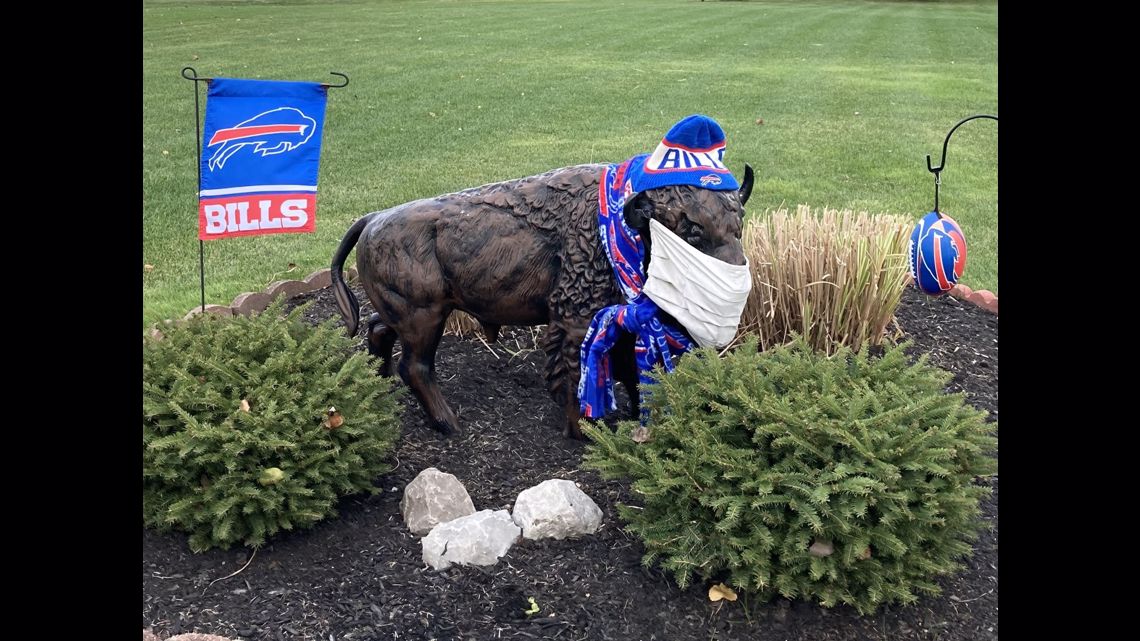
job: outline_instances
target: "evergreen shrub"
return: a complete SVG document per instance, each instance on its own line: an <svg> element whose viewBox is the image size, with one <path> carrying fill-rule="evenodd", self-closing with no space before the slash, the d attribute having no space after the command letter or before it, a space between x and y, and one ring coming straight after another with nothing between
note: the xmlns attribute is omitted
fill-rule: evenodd
<svg viewBox="0 0 1140 641"><path fill-rule="evenodd" d="M205 313L167 330L163 339L144 338L143 379L143 523L147 527L185 531L194 552L240 543L257 548L280 530L304 529L334 514L338 497L361 492L378 492L372 481L389 470L388 455L399 434L397 394L403 391L376 374L374 358L353 350L353 341L330 321L315 327L302 320L303 306L284 315L281 299L257 316L222 319Z"/></svg>
<svg viewBox="0 0 1140 641"><path fill-rule="evenodd" d="M924 357L911 364L902 345L887 348L880 358L842 348L831 357L814 352L804 339L760 353L755 336L724 358L705 348L681 359L673 373L658 376L651 388L648 440L634 422L620 423L616 433L598 424L584 429L591 439L584 462L608 478L626 478L641 505L619 505L619 515L645 544L644 565L658 561L684 588L694 577L727 582L767 600L777 595L814 600L828 607L845 602L865 614L888 602L912 603L919 593L938 594L935 578L958 569L979 529L979 499L991 491L975 480L995 472L996 424L985 422L986 413L965 404L963 395L943 393L951 375L927 364Z"/></svg>

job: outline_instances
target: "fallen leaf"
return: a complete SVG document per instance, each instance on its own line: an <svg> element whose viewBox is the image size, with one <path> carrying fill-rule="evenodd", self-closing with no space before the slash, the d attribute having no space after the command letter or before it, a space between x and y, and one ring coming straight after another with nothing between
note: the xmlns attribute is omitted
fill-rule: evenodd
<svg viewBox="0 0 1140 641"><path fill-rule="evenodd" d="M261 474L258 481L262 486L272 486L284 479L285 475L281 469L276 467L269 468L266 468Z"/></svg>
<svg viewBox="0 0 1140 641"><path fill-rule="evenodd" d="M199 60L199 56L197 54L193 54L192 56L192 60Z"/></svg>
<svg viewBox="0 0 1140 641"><path fill-rule="evenodd" d="M755 122L755 124L759 125L763 125L765 123L764 122L763 118L758 118Z"/></svg>
<svg viewBox="0 0 1140 641"><path fill-rule="evenodd" d="M709 600L713 602L719 601L723 599L730 601L737 601L737 595L735 591L724 583L719 583L719 584L711 586L708 593Z"/></svg>
<svg viewBox="0 0 1140 641"><path fill-rule="evenodd" d="M250 405L247 399L242 399L240 403L240 409L245 412L250 412Z"/></svg>
<svg viewBox="0 0 1140 641"><path fill-rule="evenodd" d="M150 264L144 264L144 272L150 272L154 270L154 266Z"/></svg>
<svg viewBox="0 0 1140 641"><path fill-rule="evenodd" d="M328 417L322 422L322 426L330 430L340 427L344 421L343 417L335 407L330 407L328 411Z"/></svg>
<svg viewBox="0 0 1140 641"><path fill-rule="evenodd" d="M650 441L650 433L648 427L644 426L638 426L632 430L631 437L634 442L643 443Z"/></svg>
<svg viewBox="0 0 1140 641"><path fill-rule="evenodd" d="M814 541L809 549L809 554L816 557L827 557L834 553L834 545L829 541Z"/></svg>

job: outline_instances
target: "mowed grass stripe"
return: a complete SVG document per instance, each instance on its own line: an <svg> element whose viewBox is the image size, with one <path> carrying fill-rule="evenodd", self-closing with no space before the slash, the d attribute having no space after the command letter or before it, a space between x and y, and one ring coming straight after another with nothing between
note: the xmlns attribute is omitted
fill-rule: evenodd
<svg viewBox="0 0 1140 641"><path fill-rule="evenodd" d="M729 139L728 163L738 173L746 161L758 171L750 216L782 204L845 207L919 216L933 205L932 178L925 168L925 154L938 155L948 127L969 114L997 112L996 3L796 3L579 0L572 2L433 2L208 4L152 2L144 3L144 261L156 267L144 276L144 323L180 315L198 301L193 100L190 83L177 76L182 66L194 65L202 75L326 80L331 69L351 75L350 87L330 92L315 233L207 242L207 301L225 303L240 291L257 290L276 278L303 275L324 265L352 219L401 202L584 162L613 162L650 150L673 122L692 112L708 113L724 125ZM982 120L962 127L952 140L943 186L942 209L961 222L970 245L965 284L996 291L997 124Z"/></svg>

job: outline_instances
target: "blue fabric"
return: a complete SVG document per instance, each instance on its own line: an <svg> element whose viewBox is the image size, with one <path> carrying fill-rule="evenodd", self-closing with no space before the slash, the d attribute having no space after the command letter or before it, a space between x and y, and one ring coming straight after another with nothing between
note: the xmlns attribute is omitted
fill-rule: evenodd
<svg viewBox="0 0 1140 641"><path fill-rule="evenodd" d="M320 150L328 88L318 83L216 78L211 80L208 92L201 163L201 189L204 197L241 193L264 193L271 192L316 193Z"/></svg>
<svg viewBox="0 0 1140 641"><path fill-rule="evenodd" d="M626 178L629 182L629 190L635 193L669 185L690 185L713 190L738 190L740 185L724 163L726 142L723 130L717 122L708 116L693 114L676 123L664 137L653 153L634 157L629 166Z"/></svg>
<svg viewBox="0 0 1140 641"><path fill-rule="evenodd" d="M695 345L680 330L663 324L658 317L659 309L642 291L646 276L642 269L645 250L639 233L625 224L623 213L625 204L633 194L626 179L636 157L618 165L610 165L604 170L599 191L599 229L601 240L627 304L607 307L597 312L580 347L581 374L578 391L581 415L590 418L599 418L616 409L609 352L620 336L621 330L636 334L635 351L640 381L643 386L652 382L648 375L656 365L661 365L668 373L674 369L673 359L693 349ZM643 424L647 421L649 388L642 386L641 419Z"/></svg>

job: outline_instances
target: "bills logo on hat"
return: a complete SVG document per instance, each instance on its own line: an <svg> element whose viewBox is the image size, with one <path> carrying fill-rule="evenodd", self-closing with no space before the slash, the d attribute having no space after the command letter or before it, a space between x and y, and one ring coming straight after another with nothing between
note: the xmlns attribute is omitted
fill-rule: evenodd
<svg viewBox="0 0 1140 641"><path fill-rule="evenodd" d="M647 160L645 166L647 171L651 172L666 171L683 171L698 168L705 168L722 171L726 170L723 161L725 146L724 142L705 148L690 148L665 138Z"/></svg>
<svg viewBox="0 0 1140 641"><path fill-rule="evenodd" d="M911 274L917 287L929 295L938 296L951 290L963 273L966 260L966 242L960 227L951 217L937 212L929 212L917 223L911 235L909 253Z"/></svg>

